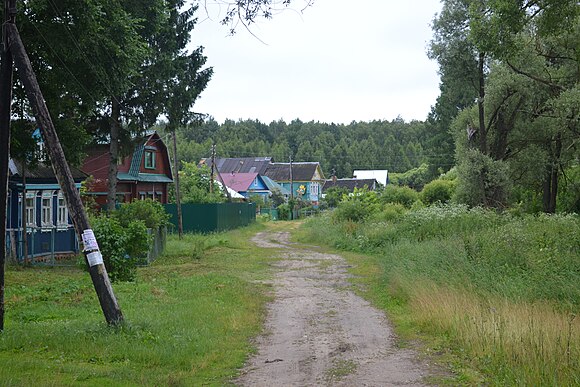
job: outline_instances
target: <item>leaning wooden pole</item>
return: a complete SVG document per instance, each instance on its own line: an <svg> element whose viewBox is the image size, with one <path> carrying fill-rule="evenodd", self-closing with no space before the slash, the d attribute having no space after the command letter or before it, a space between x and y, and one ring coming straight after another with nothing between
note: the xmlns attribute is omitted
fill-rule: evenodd
<svg viewBox="0 0 580 387"><path fill-rule="evenodd" d="M3 26L3 43L0 55L0 148L0 219L1 223L0 230L0 331L4 331L4 323L5 305L4 301L5 287L6 236L8 185L10 142L10 132L12 89L13 60L7 45L6 33ZM14 23L15 9L15 0L5 0L4 5L4 25Z"/></svg>
<svg viewBox="0 0 580 387"><path fill-rule="evenodd" d="M85 259L102 309L107 322L111 325L117 325L123 321L123 316L113 292L110 282L98 245L91 228L79 194L77 190L51 118L29 59L15 24L7 24L6 29L9 46L20 78L23 84L30 103L33 108L37 124L38 124L56 176L66 201L69 212L79 239L83 241Z"/></svg>

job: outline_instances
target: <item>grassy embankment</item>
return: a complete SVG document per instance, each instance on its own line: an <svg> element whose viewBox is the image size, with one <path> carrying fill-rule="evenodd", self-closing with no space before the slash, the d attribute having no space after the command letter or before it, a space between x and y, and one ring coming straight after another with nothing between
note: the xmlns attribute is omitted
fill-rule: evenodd
<svg viewBox="0 0 580 387"><path fill-rule="evenodd" d="M331 214L307 221L298 236L301 241L309 243L323 243L339 249L354 251L358 254L345 254L355 266L356 281L362 285L368 298L388 312L403 339L423 338L427 344L425 351L445 355L458 375L456 381L468 384L513 385L580 385L580 277L580 219L576 216L513 217L480 210L469 210L459 207L430 208L405 212L394 206L364 222L337 221Z"/></svg>
<svg viewBox="0 0 580 387"><path fill-rule="evenodd" d="M119 329L107 328L88 274L76 268L9 268L6 274L6 329L0 336L0 384L4 386L59 385L153 385L160 386L183 385L222 385L228 383L251 351L249 339L259 332L264 315L264 304L267 299L268 288L255 282L268 276L265 263L273 252L257 250L248 239L264 225L257 224L250 227L226 233L205 236L187 235L182 242L170 235L166 255L149 267L140 268L136 282L114 284L114 290L127 322Z"/></svg>

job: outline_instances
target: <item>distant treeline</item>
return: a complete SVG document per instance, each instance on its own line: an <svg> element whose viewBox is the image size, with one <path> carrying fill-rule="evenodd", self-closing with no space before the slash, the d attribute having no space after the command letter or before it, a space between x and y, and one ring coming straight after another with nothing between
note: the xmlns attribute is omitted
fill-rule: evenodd
<svg viewBox="0 0 580 387"><path fill-rule="evenodd" d="M339 178L351 177L354 169L386 169L393 172L403 172L421 165L435 158L439 161L438 165L450 169L453 164L453 155L440 154L429 148L429 137L426 123L421 121L406 122L400 118L390 121L354 122L347 124L341 124L314 122L303 122L297 119L287 123L281 120L266 124L256 120L226 120L222 125L211 118L197 127L182 128L178 130L178 155L180 160L191 162L211 155L211 145L215 143L217 157L249 157L256 156L273 157L276 162L288 162L291 156L294 161L320 161L324 173L328 178L334 171Z"/></svg>

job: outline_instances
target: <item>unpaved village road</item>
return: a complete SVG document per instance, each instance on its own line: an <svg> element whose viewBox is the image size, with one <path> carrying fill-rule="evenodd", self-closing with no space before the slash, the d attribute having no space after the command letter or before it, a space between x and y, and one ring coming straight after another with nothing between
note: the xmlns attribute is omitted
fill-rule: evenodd
<svg viewBox="0 0 580 387"><path fill-rule="evenodd" d="M264 335L258 338L258 352L248 362L235 384L245 386L419 386L428 374L428 367L417 360L412 350L396 348L394 335L383 313L375 309L366 301L353 293L349 287L346 261L338 255L325 254L303 247L298 248L289 243L289 233L259 233L252 239L260 248L273 248L272 254L280 254L281 260L274 264L278 270L273 281L275 299L269 306Z"/></svg>

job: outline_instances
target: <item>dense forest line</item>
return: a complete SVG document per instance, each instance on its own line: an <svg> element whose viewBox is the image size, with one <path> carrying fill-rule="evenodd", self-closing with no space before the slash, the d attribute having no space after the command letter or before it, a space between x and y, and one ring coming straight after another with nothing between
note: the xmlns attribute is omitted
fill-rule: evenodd
<svg viewBox="0 0 580 387"><path fill-rule="evenodd" d="M294 161L315 161L321 164L324 174L328 177L335 173L338 178L352 177L353 169L386 169L392 172L404 172L433 160L439 161L438 166L448 169L454 165L453 154L442 154L431 148L428 127L425 122L417 121L406 122L400 118L389 121L355 122L348 124L341 124L314 122L303 122L297 119L287 123L281 120L266 124L256 120L226 120L222 125L211 118L195 127L184 127L177 130L178 142L178 158L183 161L192 162L211 155L211 144L216 144L217 157L271 157L278 162L288 162L291 156Z"/></svg>

